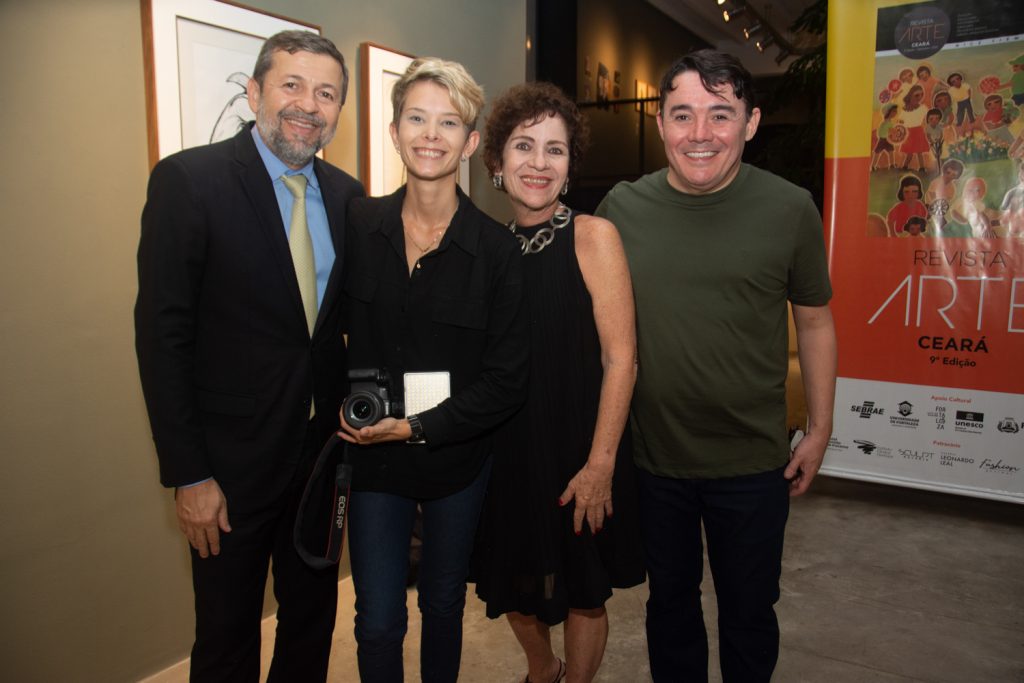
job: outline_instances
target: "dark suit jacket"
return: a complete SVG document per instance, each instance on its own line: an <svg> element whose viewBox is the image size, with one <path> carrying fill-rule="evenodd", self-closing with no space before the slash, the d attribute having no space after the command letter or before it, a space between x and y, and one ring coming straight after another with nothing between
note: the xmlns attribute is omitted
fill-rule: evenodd
<svg viewBox="0 0 1024 683"><path fill-rule="evenodd" d="M312 337L308 332L287 239L271 180L247 128L231 140L179 152L159 162L151 173L138 254L139 290L135 311L136 345L142 383L164 486L179 486L214 477L225 492L230 512L244 512L265 504L285 488L301 455L312 396L316 400L318 438L326 439L337 426L340 401L347 391L345 350L341 329L341 266L343 262L345 210L348 199L365 194L354 178L316 158L314 163L337 255Z"/></svg>

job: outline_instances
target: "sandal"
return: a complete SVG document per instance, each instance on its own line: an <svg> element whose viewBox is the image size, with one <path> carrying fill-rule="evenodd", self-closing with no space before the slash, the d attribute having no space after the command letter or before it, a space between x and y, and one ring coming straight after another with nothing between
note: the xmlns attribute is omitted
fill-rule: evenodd
<svg viewBox="0 0 1024 683"><path fill-rule="evenodd" d="M559 683L564 680L566 673L566 665L564 660L558 658L559 665L559 669L554 679L552 679L551 683ZM523 679L522 683L531 683L528 675Z"/></svg>

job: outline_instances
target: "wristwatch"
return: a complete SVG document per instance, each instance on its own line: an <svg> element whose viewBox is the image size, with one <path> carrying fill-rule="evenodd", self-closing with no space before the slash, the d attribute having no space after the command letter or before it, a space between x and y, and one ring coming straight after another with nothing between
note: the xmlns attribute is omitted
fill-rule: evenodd
<svg viewBox="0 0 1024 683"><path fill-rule="evenodd" d="M424 431L422 423L417 414L413 414L406 417L408 423L411 429L411 435L408 441L412 443L423 443L425 439Z"/></svg>

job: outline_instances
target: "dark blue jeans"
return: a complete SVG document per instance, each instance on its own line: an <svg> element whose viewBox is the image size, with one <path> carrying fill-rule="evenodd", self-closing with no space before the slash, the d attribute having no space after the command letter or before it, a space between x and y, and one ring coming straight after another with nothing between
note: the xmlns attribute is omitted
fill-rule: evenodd
<svg viewBox="0 0 1024 683"><path fill-rule="evenodd" d="M359 673L362 682L403 683L403 642L407 629L406 588L411 537L417 504L421 504L423 529L422 550L418 576L419 606L422 618L420 661L422 682L455 683L460 668L462 641L462 622L470 554L490 470L489 460L473 482L461 491L443 498L423 501L385 493L352 492L348 524L352 574L356 597L355 633Z"/></svg>
<svg viewBox="0 0 1024 683"><path fill-rule="evenodd" d="M650 588L646 624L651 671L654 681L707 682L708 645L701 604L703 565L702 523L707 538L708 554L718 604L720 660L724 682L769 682L778 657L779 629L773 605L778 601L784 533L789 507L789 490L782 469L757 474L718 479L692 480L659 477L637 468L641 521Z"/></svg>

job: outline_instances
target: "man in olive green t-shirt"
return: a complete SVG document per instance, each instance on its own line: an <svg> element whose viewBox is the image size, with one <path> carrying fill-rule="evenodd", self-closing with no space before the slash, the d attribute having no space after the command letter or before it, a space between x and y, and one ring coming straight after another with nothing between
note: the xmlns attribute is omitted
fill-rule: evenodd
<svg viewBox="0 0 1024 683"><path fill-rule="evenodd" d="M720 658L724 681L769 681L777 659L779 631L773 605L778 600L784 530L791 496L805 492L820 466L831 431L837 345L828 302L831 296L821 220L808 193L782 179L740 162L744 145L756 132L761 112L753 106L751 75L732 56L706 49L678 59L662 80L659 125L670 167L614 188L596 210L619 228L630 265L637 310L639 374L631 411L641 504L642 533L650 578L646 633L654 681L706 681L708 649L700 602L704 528L719 610ZM785 381L788 367L788 301L792 306L809 415L807 434L791 454L786 427Z"/></svg>

